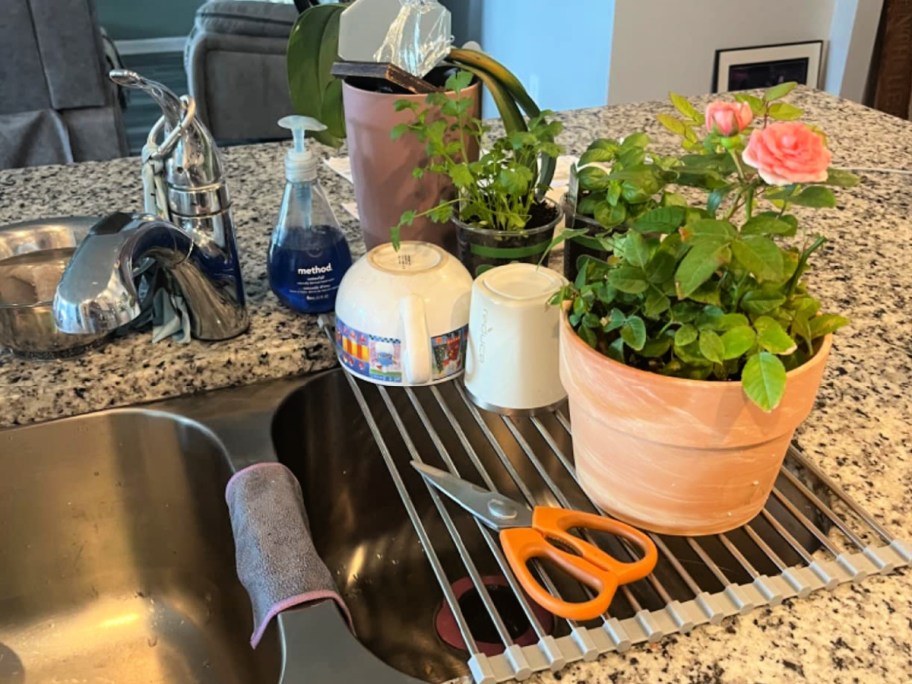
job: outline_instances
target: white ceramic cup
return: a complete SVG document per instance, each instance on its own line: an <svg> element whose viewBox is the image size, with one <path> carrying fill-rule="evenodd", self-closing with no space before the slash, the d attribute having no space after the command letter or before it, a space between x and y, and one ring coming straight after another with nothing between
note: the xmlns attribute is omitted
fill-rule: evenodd
<svg viewBox="0 0 912 684"><path fill-rule="evenodd" d="M470 308L469 337L464 380L469 396L480 407L500 413L533 413L549 409L562 401L566 395L559 378L559 332L560 308L547 302L567 282L560 274L547 268L521 262L489 269L474 281Z"/></svg>
<svg viewBox="0 0 912 684"><path fill-rule="evenodd" d="M447 380L461 373L464 367L472 279L465 267L454 257L436 245L415 241L403 241L398 252L388 243L374 248L354 264L341 280L336 300L336 346L340 362L347 370L368 381L386 385L425 385Z"/></svg>

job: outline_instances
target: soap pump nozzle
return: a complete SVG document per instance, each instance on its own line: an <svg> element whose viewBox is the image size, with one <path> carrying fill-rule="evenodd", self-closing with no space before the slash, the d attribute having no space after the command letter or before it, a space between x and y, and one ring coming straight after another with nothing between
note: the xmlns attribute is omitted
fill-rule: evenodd
<svg viewBox="0 0 912 684"><path fill-rule="evenodd" d="M286 179L291 182L301 182L315 180L317 172L317 164L316 159L307 145L306 136L307 131L321 131L326 130L326 126L313 117L298 115L291 115L282 118L278 121L278 125L292 131L294 141L292 149L288 150L285 160Z"/></svg>

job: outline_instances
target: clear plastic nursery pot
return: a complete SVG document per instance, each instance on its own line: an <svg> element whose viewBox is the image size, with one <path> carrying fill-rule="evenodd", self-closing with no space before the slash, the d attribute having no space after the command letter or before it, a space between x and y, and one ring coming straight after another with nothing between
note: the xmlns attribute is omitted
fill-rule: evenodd
<svg viewBox="0 0 912 684"><path fill-rule="evenodd" d="M770 413L763 412L744 395L740 382L690 380L665 376L633 368L606 357L586 344L569 325L565 306L560 323L560 376L569 400L575 462L581 486L603 511L635 526L656 532L680 535L710 535L737 528L754 518L762 509L771 492L796 427L806 418L814 404L832 342L828 335L810 361L788 373L786 391L780 405Z"/></svg>
<svg viewBox="0 0 912 684"><path fill-rule="evenodd" d="M475 278L491 268L512 263L538 263L551 242L556 228L563 217L562 207L545 197L543 204L553 215L546 223L519 231L510 231L480 228L454 218L453 223L457 226L458 258Z"/></svg>

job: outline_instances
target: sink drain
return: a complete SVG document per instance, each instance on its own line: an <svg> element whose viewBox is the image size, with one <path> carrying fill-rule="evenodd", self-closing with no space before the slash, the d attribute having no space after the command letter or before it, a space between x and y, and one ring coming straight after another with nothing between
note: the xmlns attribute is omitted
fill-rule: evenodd
<svg viewBox="0 0 912 684"><path fill-rule="evenodd" d="M505 648L477 590L470 577L464 577L452 584L452 589L470 631L482 653L491 656L503 653ZM537 642L537 637L519 602L503 576L484 576L482 580L513 642L521 646L532 645ZM444 601L436 613L435 624L437 634L447 644L462 651L469 652L448 602ZM553 628L553 615L527 599L529 604L546 634L550 634Z"/></svg>

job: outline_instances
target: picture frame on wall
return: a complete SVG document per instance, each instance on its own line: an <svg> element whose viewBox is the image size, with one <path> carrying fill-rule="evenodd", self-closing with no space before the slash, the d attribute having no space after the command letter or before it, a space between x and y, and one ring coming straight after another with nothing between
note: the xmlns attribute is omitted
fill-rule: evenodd
<svg viewBox="0 0 912 684"><path fill-rule="evenodd" d="M716 50L712 87L712 93L771 87L779 83L792 81L813 87L819 87L821 68L823 40L815 40L806 42Z"/></svg>

